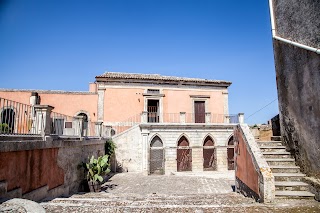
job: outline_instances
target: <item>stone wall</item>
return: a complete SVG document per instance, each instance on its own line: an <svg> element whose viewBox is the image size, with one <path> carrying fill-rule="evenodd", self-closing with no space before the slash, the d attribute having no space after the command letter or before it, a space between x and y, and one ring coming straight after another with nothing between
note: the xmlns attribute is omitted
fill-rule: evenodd
<svg viewBox="0 0 320 213"><path fill-rule="evenodd" d="M320 55L313 52L290 45L274 39L274 49L276 69L277 85L278 90L281 132L284 141L296 159L303 172L320 178L320 165L319 161L320 157L320 130L320 83ZM278 0L274 2L274 11L276 26L276 34L284 38L306 45L316 48L320 48L320 35L319 31L320 21L320 0L303 0L280 1Z"/></svg>
<svg viewBox="0 0 320 213"><path fill-rule="evenodd" d="M230 124L222 125L214 125L192 124L188 125L184 124L177 125L171 124L141 124L130 129L114 137L113 140L117 146L116 153L116 157L117 165L113 165L113 167L117 166L117 171L132 172L142 172L147 175L149 173L150 161L150 144L153 138L157 136L162 140L164 151L164 170L167 175L177 172L177 145L178 141L182 136L186 137L192 150L192 172L198 172L203 171L203 144L206 137L209 136L213 139L215 146L215 170L222 171L228 170L227 149L228 140L229 140L233 133L234 125Z"/></svg>
<svg viewBox="0 0 320 213"><path fill-rule="evenodd" d="M78 192L80 186L80 182L84 179L84 171L77 168L80 163L87 160L88 156L95 155L104 155L104 148L105 140L95 139L89 139L81 141L76 138L57 138L47 137L45 141L37 139L33 141L31 137L7 136L8 140L3 136L0 142L0 198L7 198L20 197L37 201L45 198L49 198Z"/></svg>
<svg viewBox="0 0 320 213"><path fill-rule="evenodd" d="M116 146L115 155L115 161L116 165L112 164L112 169L117 171L118 172L142 172L142 140L141 131L139 125L137 125L119 134L112 138L112 139Z"/></svg>
<svg viewBox="0 0 320 213"><path fill-rule="evenodd" d="M271 170L266 161L263 157L261 151L250 130L247 124L239 124L235 129L234 133L235 149L235 163L236 185L236 191L241 193L246 196L251 197L261 202L273 202L275 195L275 191L274 178L272 174Z"/></svg>

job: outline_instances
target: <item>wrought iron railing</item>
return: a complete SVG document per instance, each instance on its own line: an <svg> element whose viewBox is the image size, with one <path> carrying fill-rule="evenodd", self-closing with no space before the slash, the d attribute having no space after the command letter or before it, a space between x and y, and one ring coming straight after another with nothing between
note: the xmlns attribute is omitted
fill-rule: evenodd
<svg viewBox="0 0 320 213"><path fill-rule="evenodd" d="M43 121L40 117L36 117L35 114L34 108L30 105L25 104L10 100L2 98L0 98L0 134L38 134L39 125L43 125Z"/></svg>
<svg viewBox="0 0 320 213"><path fill-rule="evenodd" d="M143 123L166 123L179 124L184 123L191 124L195 123L200 120L196 118L197 114L191 113L164 113L160 114L153 112L143 112L138 114L137 114L124 121L116 123L112 125L111 135L119 134L138 124ZM205 113L204 118L202 123L222 124L231 123L229 124L239 123L238 115L213 114L210 113Z"/></svg>

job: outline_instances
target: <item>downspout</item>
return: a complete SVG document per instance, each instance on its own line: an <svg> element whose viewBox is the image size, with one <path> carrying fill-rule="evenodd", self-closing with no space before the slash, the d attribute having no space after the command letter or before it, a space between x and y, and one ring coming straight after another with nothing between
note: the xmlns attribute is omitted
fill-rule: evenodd
<svg viewBox="0 0 320 213"><path fill-rule="evenodd" d="M271 23L272 33L272 37L277 40L281 41L300 48L314 52L318 54L320 54L320 49L318 48L311 47L303 44L286 39L283 38L276 35L275 21L273 7L273 0L269 0L269 7Z"/></svg>

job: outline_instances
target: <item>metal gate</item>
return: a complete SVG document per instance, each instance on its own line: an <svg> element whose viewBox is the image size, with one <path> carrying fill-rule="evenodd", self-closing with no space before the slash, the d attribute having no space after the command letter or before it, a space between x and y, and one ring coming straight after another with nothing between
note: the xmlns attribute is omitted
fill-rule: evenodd
<svg viewBox="0 0 320 213"><path fill-rule="evenodd" d="M161 140L157 135L152 141L150 145L150 174L164 174L164 153L163 144Z"/></svg>

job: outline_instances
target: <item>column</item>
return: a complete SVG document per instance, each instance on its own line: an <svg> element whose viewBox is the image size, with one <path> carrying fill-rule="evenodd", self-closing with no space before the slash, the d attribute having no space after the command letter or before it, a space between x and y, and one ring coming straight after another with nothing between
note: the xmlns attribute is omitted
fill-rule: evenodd
<svg viewBox="0 0 320 213"><path fill-rule="evenodd" d="M238 113L238 120L240 124L244 123L244 113Z"/></svg>
<svg viewBox="0 0 320 213"><path fill-rule="evenodd" d="M180 112L180 123L186 123L186 112Z"/></svg>
<svg viewBox="0 0 320 213"><path fill-rule="evenodd" d="M205 123L211 123L211 112L206 112L205 115Z"/></svg>
<svg viewBox="0 0 320 213"><path fill-rule="evenodd" d="M72 118L74 118L73 122L74 134L76 136L81 137L79 138L83 137L83 130L84 120L84 116L75 116Z"/></svg>
<svg viewBox="0 0 320 213"><path fill-rule="evenodd" d="M102 126L103 122L101 121L97 121L99 122L95 122L95 136L100 137L102 136Z"/></svg>
<svg viewBox="0 0 320 213"><path fill-rule="evenodd" d="M141 133L142 135L142 171L144 175L148 175L149 171L149 160L148 155L149 157L148 150L149 146L148 143L148 139L149 131L144 129L143 129Z"/></svg>
<svg viewBox="0 0 320 213"><path fill-rule="evenodd" d="M51 111L55 108L49 105L35 105L34 108L35 112L35 116L31 131L34 134L48 135L51 134L52 121L51 116Z"/></svg>
<svg viewBox="0 0 320 213"><path fill-rule="evenodd" d="M228 164L227 157L228 159L227 152L227 146L217 146L215 149L216 156L217 170L218 171L227 171L228 169Z"/></svg>
<svg viewBox="0 0 320 213"><path fill-rule="evenodd" d="M104 102L105 92L105 88L98 88L98 103L97 116L97 120L102 121L104 120Z"/></svg>
<svg viewBox="0 0 320 213"><path fill-rule="evenodd" d="M203 148L201 147L191 147L192 149L192 172L202 172L203 170Z"/></svg>
<svg viewBox="0 0 320 213"><path fill-rule="evenodd" d="M147 123L148 121L148 111L143 111L141 114L141 123Z"/></svg>

